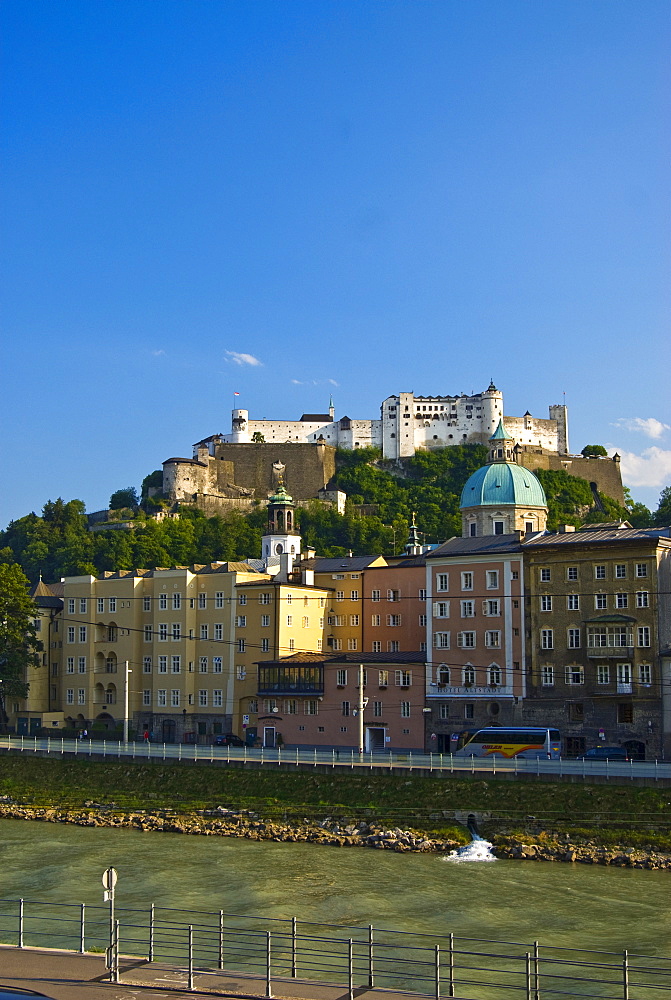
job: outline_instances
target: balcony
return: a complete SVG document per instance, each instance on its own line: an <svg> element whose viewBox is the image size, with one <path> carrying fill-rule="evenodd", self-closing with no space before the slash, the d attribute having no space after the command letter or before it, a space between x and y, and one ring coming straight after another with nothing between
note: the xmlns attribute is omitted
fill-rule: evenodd
<svg viewBox="0 0 671 1000"><path fill-rule="evenodd" d="M617 694L620 695L633 694L633 686L632 682L625 682L617 681Z"/></svg>
<svg viewBox="0 0 671 1000"><path fill-rule="evenodd" d="M623 660L624 659L632 659L634 656L634 645L615 645L593 646L587 646L587 656L590 658L606 658Z"/></svg>
<svg viewBox="0 0 671 1000"><path fill-rule="evenodd" d="M286 667L267 666L260 665L258 669L258 695L324 695L324 674L322 665L300 667L296 666Z"/></svg>

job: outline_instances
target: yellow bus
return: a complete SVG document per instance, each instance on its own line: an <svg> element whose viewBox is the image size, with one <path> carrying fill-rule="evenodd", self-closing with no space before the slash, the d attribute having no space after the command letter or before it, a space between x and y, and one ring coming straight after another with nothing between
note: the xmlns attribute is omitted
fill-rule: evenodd
<svg viewBox="0 0 671 1000"><path fill-rule="evenodd" d="M561 739L559 730L551 728L519 727L490 727L475 731L459 750L454 751L454 756L465 757L493 757L498 756L506 758L520 757L529 759L542 758L554 759L561 757Z"/></svg>

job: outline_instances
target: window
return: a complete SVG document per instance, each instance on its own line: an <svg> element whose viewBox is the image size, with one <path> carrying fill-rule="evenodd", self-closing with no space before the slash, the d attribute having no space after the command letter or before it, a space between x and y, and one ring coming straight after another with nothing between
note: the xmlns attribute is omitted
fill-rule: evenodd
<svg viewBox="0 0 671 1000"><path fill-rule="evenodd" d="M331 647L333 651L342 651L342 640L335 637L332 641L332 645Z"/></svg>
<svg viewBox="0 0 671 1000"><path fill-rule="evenodd" d="M439 601L433 603L433 615L437 618L450 618L450 601Z"/></svg>
<svg viewBox="0 0 671 1000"><path fill-rule="evenodd" d="M291 605L293 596L291 593L287 593L286 596L286 603Z"/></svg>
<svg viewBox="0 0 671 1000"><path fill-rule="evenodd" d="M427 598L427 590L422 588L420 588L418 592L418 596L419 600L426 600Z"/></svg>
<svg viewBox="0 0 671 1000"><path fill-rule="evenodd" d="M302 626L302 628L308 628L309 626L309 617L307 616L302 616L301 622ZM357 618L357 620L356 624L358 624L358 616L352 616Z"/></svg>
<svg viewBox="0 0 671 1000"><path fill-rule="evenodd" d="M78 659L78 673L82 674L86 673L86 657L81 655Z"/></svg>
<svg viewBox="0 0 671 1000"><path fill-rule="evenodd" d="M551 665L543 665L541 668L541 685L544 687L549 687L554 686L554 667Z"/></svg>
<svg viewBox="0 0 671 1000"><path fill-rule="evenodd" d="M212 703L213 707L223 707L223 693L221 689L214 689L212 693Z"/></svg>
<svg viewBox="0 0 671 1000"><path fill-rule="evenodd" d="M239 653L244 653L246 650L246 640L241 638L236 640L236 651Z"/></svg>
<svg viewBox="0 0 671 1000"><path fill-rule="evenodd" d="M380 626L381 622L381 616L378 614L373 614L371 617L371 625L374 627Z"/></svg>
<svg viewBox="0 0 671 1000"><path fill-rule="evenodd" d="M321 652L323 648L323 642L322 638L317 638L317 651Z"/></svg>
<svg viewBox="0 0 671 1000"><path fill-rule="evenodd" d="M153 636L153 631L151 625L144 625L144 642L152 642Z"/></svg>
<svg viewBox="0 0 671 1000"><path fill-rule="evenodd" d="M645 686L650 686L652 678L652 668L650 664L639 664L638 668L639 678L639 683Z"/></svg>
<svg viewBox="0 0 671 1000"><path fill-rule="evenodd" d="M288 647L289 651L294 651L295 649L295 640L291 637L288 641Z"/></svg>
<svg viewBox="0 0 671 1000"><path fill-rule="evenodd" d="M284 704L284 710L285 714L292 715L298 714L297 707L298 703L296 699L287 699Z"/></svg>
<svg viewBox="0 0 671 1000"><path fill-rule="evenodd" d="M437 673L437 683L442 686L449 685L450 681L450 671L449 667L445 664L440 664Z"/></svg>
<svg viewBox="0 0 671 1000"><path fill-rule="evenodd" d="M407 670L395 670L395 682L396 686L407 687L411 686L412 682L412 672Z"/></svg>
<svg viewBox="0 0 671 1000"><path fill-rule="evenodd" d="M387 643L387 652L395 653L400 651L400 642L397 640L389 640Z"/></svg>
<svg viewBox="0 0 671 1000"><path fill-rule="evenodd" d="M501 686L501 670L498 665L494 664L489 669L488 674L489 686Z"/></svg>
<svg viewBox="0 0 671 1000"><path fill-rule="evenodd" d="M235 627L241 628L247 625L246 615L239 615L235 617Z"/></svg>
<svg viewBox="0 0 671 1000"><path fill-rule="evenodd" d="M378 653L382 651L382 646L381 641L372 641L371 647L371 651L373 652L377 652Z"/></svg>
<svg viewBox="0 0 671 1000"><path fill-rule="evenodd" d="M224 607L224 592L216 592L215 594L214 605L216 609L220 609Z"/></svg>
<svg viewBox="0 0 671 1000"><path fill-rule="evenodd" d="M580 608L580 600L578 594L568 594L567 597L567 610L574 611L578 611Z"/></svg>
<svg viewBox="0 0 671 1000"><path fill-rule="evenodd" d="M66 673L71 674L75 672L75 661L74 657L67 657L66 666Z"/></svg>
<svg viewBox="0 0 671 1000"><path fill-rule="evenodd" d="M238 596L238 605L241 606L246 606L248 602L248 598L246 594L241 592Z"/></svg>
<svg viewBox="0 0 671 1000"><path fill-rule="evenodd" d="M641 563L636 563L636 577L641 578L647 577L647 564Z"/></svg>
<svg viewBox="0 0 671 1000"><path fill-rule="evenodd" d="M433 643L435 648L439 648L450 649L450 632L435 632L433 636Z"/></svg>
<svg viewBox="0 0 671 1000"><path fill-rule="evenodd" d="M208 660L207 656L201 656L199 659L199 673L207 673L208 669Z"/></svg>
<svg viewBox="0 0 671 1000"><path fill-rule="evenodd" d="M68 626L67 631L67 643L75 643L75 626Z"/></svg>
<svg viewBox="0 0 671 1000"><path fill-rule="evenodd" d="M167 623L159 623L158 630L158 637L159 641L167 641L168 637L168 628Z"/></svg>
<svg viewBox="0 0 671 1000"><path fill-rule="evenodd" d="M350 593L350 600L354 601L358 601L359 597L359 593L358 590L352 590Z"/></svg>
<svg viewBox="0 0 671 1000"><path fill-rule="evenodd" d="M460 602L461 608L461 617L474 617L475 612L474 609L474 600L463 600Z"/></svg>
<svg viewBox="0 0 671 1000"><path fill-rule="evenodd" d="M201 592L198 596L198 608L201 610L205 609L207 605L207 595Z"/></svg>
<svg viewBox="0 0 671 1000"><path fill-rule="evenodd" d="M497 570L491 571L486 571L486 585L487 589L498 589L499 583L499 574Z"/></svg>
<svg viewBox="0 0 671 1000"><path fill-rule="evenodd" d="M374 602L379 602L381 598L380 597L380 590L372 590L371 595L371 600Z"/></svg>
<svg viewBox="0 0 671 1000"><path fill-rule="evenodd" d="M86 642L87 638L87 626L79 626L79 642Z"/></svg>
<svg viewBox="0 0 671 1000"><path fill-rule="evenodd" d="M171 707L179 707L180 703L180 693L179 689L171 689Z"/></svg>
<svg viewBox="0 0 671 1000"><path fill-rule="evenodd" d="M270 642L268 638L262 638L261 641L261 651L264 652L268 652L270 647Z"/></svg>
<svg viewBox="0 0 671 1000"><path fill-rule="evenodd" d="M86 705L86 694L85 689L78 689L78 694L77 703L80 705Z"/></svg>
<svg viewBox="0 0 671 1000"><path fill-rule="evenodd" d="M349 716L350 712L350 701L343 701L341 704L341 712L342 716Z"/></svg>
<svg viewBox="0 0 671 1000"><path fill-rule="evenodd" d="M213 635L215 641L219 641L223 640L223 624L219 623L213 625L214 631L214 637Z"/></svg>
<svg viewBox="0 0 671 1000"><path fill-rule="evenodd" d="M428 619L426 614L420 614L418 617L418 623L419 627L424 628L427 626Z"/></svg>
<svg viewBox="0 0 671 1000"><path fill-rule="evenodd" d="M469 571L461 573L461 587L462 591L471 590L473 589L473 573Z"/></svg>
<svg viewBox="0 0 671 1000"><path fill-rule="evenodd" d="M402 616L399 614L390 614L386 616L386 622L387 626L394 627L400 627L402 623Z"/></svg>
<svg viewBox="0 0 671 1000"><path fill-rule="evenodd" d="M379 687L387 687L388 683L388 670L378 670L378 683Z"/></svg>
<svg viewBox="0 0 671 1000"><path fill-rule="evenodd" d="M208 625L204 623L200 625L200 639L207 640L208 638Z"/></svg>
<svg viewBox="0 0 671 1000"><path fill-rule="evenodd" d="M461 648L475 648L475 631L465 631L457 633L457 645Z"/></svg>
<svg viewBox="0 0 671 1000"><path fill-rule="evenodd" d="M218 656L212 657L212 665L213 673L222 673L222 657Z"/></svg>
<svg viewBox="0 0 671 1000"><path fill-rule="evenodd" d="M344 601L345 597L344 591L336 591L336 595L335 598L336 602L340 602Z"/></svg>
<svg viewBox="0 0 671 1000"><path fill-rule="evenodd" d="M650 642L650 626L641 626L637 628L637 642L639 647L649 647L651 643Z"/></svg>
<svg viewBox="0 0 671 1000"><path fill-rule="evenodd" d="M579 665L568 665L565 669L566 685L582 685L584 682L584 668Z"/></svg>
<svg viewBox="0 0 671 1000"><path fill-rule="evenodd" d="M336 684L339 686L346 686L347 682L347 669L338 669L336 672Z"/></svg>
<svg viewBox="0 0 671 1000"><path fill-rule="evenodd" d="M167 595L163 593L159 595L159 610L167 610Z"/></svg>
<svg viewBox="0 0 671 1000"><path fill-rule="evenodd" d="M79 598L79 614L85 614L87 610L87 598Z"/></svg>
<svg viewBox="0 0 671 1000"><path fill-rule="evenodd" d="M464 707L464 719L474 719L474 707L473 703L467 703Z"/></svg>
<svg viewBox="0 0 671 1000"><path fill-rule="evenodd" d="M391 590L391 589L387 591L387 600L390 602L398 602L400 599L400 590Z"/></svg>
<svg viewBox="0 0 671 1000"><path fill-rule="evenodd" d="M497 630L485 631L485 646L489 648L500 648L501 644L501 633Z"/></svg>
<svg viewBox="0 0 671 1000"><path fill-rule="evenodd" d="M260 605L266 605L270 604L271 600L271 596L269 592L264 592L259 594L258 601Z"/></svg>
<svg viewBox="0 0 671 1000"><path fill-rule="evenodd" d="M257 699L250 699L248 706L248 712L251 714L256 714L258 710L258 704Z"/></svg>
<svg viewBox="0 0 671 1000"><path fill-rule="evenodd" d="M205 689L200 689L198 696L198 701L199 707L207 707L208 703L208 691Z"/></svg>
<svg viewBox="0 0 671 1000"><path fill-rule="evenodd" d="M172 623L172 641L179 641L181 638L181 623Z"/></svg>
<svg viewBox="0 0 671 1000"><path fill-rule="evenodd" d="M580 722L584 721L584 707L583 703L574 702L568 704L568 717L570 722Z"/></svg>
<svg viewBox="0 0 671 1000"><path fill-rule="evenodd" d="M407 701L402 701L400 707L400 714L402 718L409 718L410 716L411 703Z"/></svg>
<svg viewBox="0 0 671 1000"><path fill-rule="evenodd" d="M553 629L542 629L540 634L541 640L541 649L554 649Z"/></svg>
<svg viewBox="0 0 671 1000"><path fill-rule="evenodd" d="M595 595L595 610L603 610L607 609L607 594L600 593Z"/></svg>
<svg viewBox="0 0 671 1000"><path fill-rule="evenodd" d="M515 570L514 569L511 573L511 579L514 580L518 580L519 578L519 571Z"/></svg>
<svg viewBox="0 0 671 1000"><path fill-rule="evenodd" d="M567 647L573 649L580 648L581 642L580 628L569 628L567 631Z"/></svg>
<svg viewBox="0 0 671 1000"><path fill-rule="evenodd" d="M578 581L578 567L567 567L567 581Z"/></svg>
<svg viewBox="0 0 671 1000"><path fill-rule="evenodd" d="M606 569L605 565L595 565L594 570L595 579L606 579Z"/></svg>
<svg viewBox="0 0 671 1000"><path fill-rule="evenodd" d="M504 522L496 519L493 523L493 531L494 535L503 535L505 527Z"/></svg>
<svg viewBox="0 0 671 1000"><path fill-rule="evenodd" d="M542 595L540 601L540 608L541 612L552 612L552 596L548 595Z"/></svg>
<svg viewBox="0 0 671 1000"><path fill-rule="evenodd" d="M181 658L178 654L171 657L171 670L173 674L180 673L181 671Z"/></svg>
<svg viewBox="0 0 671 1000"><path fill-rule="evenodd" d="M618 703L618 715L617 720L619 724L633 724L633 705L630 703Z"/></svg>
<svg viewBox="0 0 671 1000"><path fill-rule="evenodd" d="M97 612L99 613L103 613L104 611L104 599L102 598L98 598L97 601Z"/></svg>
<svg viewBox="0 0 671 1000"><path fill-rule="evenodd" d="M358 647L358 640L355 638L348 638L347 643L347 647L349 651L356 651Z"/></svg>
<svg viewBox="0 0 671 1000"><path fill-rule="evenodd" d="M472 686L475 682L475 669L471 666L467 666L462 670L463 684L466 686Z"/></svg>
<svg viewBox="0 0 671 1000"><path fill-rule="evenodd" d="M597 664L597 684L602 685L606 685L610 683L610 668L608 664Z"/></svg>
<svg viewBox="0 0 671 1000"><path fill-rule="evenodd" d="M318 715L318 710L319 704L316 699L309 699L304 702L304 714L314 716Z"/></svg>
<svg viewBox="0 0 671 1000"><path fill-rule="evenodd" d="M493 617L500 616L500 599L491 599L483 602L483 611L486 616Z"/></svg>
<svg viewBox="0 0 671 1000"><path fill-rule="evenodd" d="M382 718L382 706L384 704L380 701L375 701L373 704L373 716L377 718Z"/></svg>
<svg viewBox="0 0 671 1000"><path fill-rule="evenodd" d="M469 525L469 533L470 537L476 537L477 535L477 523L473 521Z"/></svg>
<svg viewBox="0 0 671 1000"><path fill-rule="evenodd" d="M540 582L551 582L551 570L548 568L541 568L539 575Z"/></svg>
<svg viewBox="0 0 671 1000"><path fill-rule="evenodd" d="M167 673L167 669L168 657L164 655L158 657L158 672L161 674Z"/></svg>
<svg viewBox="0 0 671 1000"><path fill-rule="evenodd" d="M437 591L441 592L445 592L449 590L449 574L442 573L437 575L436 580L437 588L436 586Z"/></svg>
<svg viewBox="0 0 671 1000"><path fill-rule="evenodd" d="M449 705L446 703L444 703L439 706L439 717L442 721L449 718Z"/></svg>
<svg viewBox="0 0 671 1000"><path fill-rule="evenodd" d="M353 580L357 580L360 578L360 574L358 573L352 573L351 572L350 577Z"/></svg>
<svg viewBox="0 0 671 1000"><path fill-rule="evenodd" d="M181 594L177 592L173 593L172 606L175 611L181 609Z"/></svg>
<svg viewBox="0 0 671 1000"><path fill-rule="evenodd" d="M646 591L637 591L636 594L636 606L639 608L645 608L649 607L649 593Z"/></svg>
<svg viewBox="0 0 671 1000"><path fill-rule="evenodd" d="M616 579L622 579L626 578L627 574L626 569L626 564L616 564L615 569L615 575Z"/></svg>
<svg viewBox="0 0 671 1000"><path fill-rule="evenodd" d="M143 689L143 706L147 707L151 707L151 689Z"/></svg>
<svg viewBox="0 0 671 1000"><path fill-rule="evenodd" d="M353 627L358 627L360 622L360 616L357 614L353 615L350 615L350 626Z"/></svg>
<svg viewBox="0 0 671 1000"><path fill-rule="evenodd" d="M165 707L167 704L167 689L159 689L157 692L157 705L160 707Z"/></svg>
<svg viewBox="0 0 671 1000"><path fill-rule="evenodd" d="M627 663L617 663L617 681L618 685L630 685L632 680L631 664Z"/></svg>
<svg viewBox="0 0 671 1000"><path fill-rule="evenodd" d="M623 609L628 607L628 595L625 593L616 593L616 607L619 609Z"/></svg>

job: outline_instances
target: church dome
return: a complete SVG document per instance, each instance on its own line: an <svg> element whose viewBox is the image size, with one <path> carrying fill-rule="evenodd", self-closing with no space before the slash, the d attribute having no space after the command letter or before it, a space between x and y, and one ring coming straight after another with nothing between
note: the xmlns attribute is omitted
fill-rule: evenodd
<svg viewBox="0 0 671 1000"><path fill-rule="evenodd" d="M547 507L547 502L541 483L531 471L515 464L499 462L483 466L470 476L462 490L460 508L467 508L485 505L511 505L541 507Z"/></svg>

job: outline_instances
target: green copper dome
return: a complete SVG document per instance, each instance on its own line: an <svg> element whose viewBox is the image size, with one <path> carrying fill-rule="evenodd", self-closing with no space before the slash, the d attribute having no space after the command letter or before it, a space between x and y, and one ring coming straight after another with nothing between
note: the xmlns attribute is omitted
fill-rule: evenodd
<svg viewBox="0 0 671 1000"><path fill-rule="evenodd" d="M461 496L460 507L467 508L484 505L512 505L542 507L548 507L543 488L535 475L529 470L516 464L499 462L484 466L471 475L464 486Z"/></svg>

